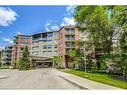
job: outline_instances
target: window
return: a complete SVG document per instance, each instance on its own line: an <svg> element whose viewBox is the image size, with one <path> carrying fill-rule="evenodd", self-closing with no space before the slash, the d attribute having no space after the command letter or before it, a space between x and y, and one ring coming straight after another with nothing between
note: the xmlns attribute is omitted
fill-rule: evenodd
<svg viewBox="0 0 127 95"><path fill-rule="evenodd" d="M58 43L58 40L56 39L55 38L54 43Z"/></svg>
<svg viewBox="0 0 127 95"><path fill-rule="evenodd" d="M55 49L54 54L57 54L57 51Z"/></svg>
<svg viewBox="0 0 127 95"><path fill-rule="evenodd" d="M20 40L25 40L25 37L20 37Z"/></svg>
<svg viewBox="0 0 127 95"><path fill-rule="evenodd" d="M20 40L29 40L29 37L25 37L24 36L20 37Z"/></svg>
<svg viewBox="0 0 127 95"><path fill-rule="evenodd" d="M36 46L32 47L33 50L35 50L39 49L39 46Z"/></svg>
<svg viewBox="0 0 127 95"><path fill-rule="evenodd" d="M69 33L74 33L74 28L65 28L65 31Z"/></svg>
<svg viewBox="0 0 127 95"><path fill-rule="evenodd" d="M58 36L58 33L54 33L54 36Z"/></svg>
<svg viewBox="0 0 127 95"><path fill-rule="evenodd" d="M49 38L53 36L53 34L52 33L48 33L47 36L47 38Z"/></svg>
<svg viewBox="0 0 127 95"><path fill-rule="evenodd" d="M57 48L57 45L55 45L54 48Z"/></svg>
<svg viewBox="0 0 127 95"><path fill-rule="evenodd" d="M32 36L32 40L40 40L41 39L41 35L39 34L34 35Z"/></svg>
<svg viewBox="0 0 127 95"><path fill-rule="evenodd" d="M52 48L52 45L47 45L47 48L50 49Z"/></svg>
<svg viewBox="0 0 127 95"><path fill-rule="evenodd" d="M52 40L47 40L47 43L52 43Z"/></svg>
<svg viewBox="0 0 127 95"><path fill-rule="evenodd" d="M25 45L25 43L23 42L21 42L20 45Z"/></svg>
<svg viewBox="0 0 127 95"><path fill-rule="evenodd" d="M40 53L37 51L31 53L34 55L38 55Z"/></svg>
<svg viewBox="0 0 127 95"><path fill-rule="evenodd" d="M71 35L66 35L65 38L65 40L75 40L75 36Z"/></svg>
<svg viewBox="0 0 127 95"><path fill-rule="evenodd" d="M52 40L43 40L43 41L48 43L52 43Z"/></svg>
<svg viewBox="0 0 127 95"><path fill-rule="evenodd" d="M43 54L46 55L52 54L52 51L43 51Z"/></svg>
<svg viewBox="0 0 127 95"><path fill-rule="evenodd" d="M32 42L32 44L38 44L39 42L40 41L36 41Z"/></svg>
<svg viewBox="0 0 127 95"><path fill-rule="evenodd" d="M52 45L44 45L43 48L46 49L51 49L52 47Z"/></svg>
<svg viewBox="0 0 127 95"><path fill-rule="evenodd" d="M44 44L43 49L47 49L47 45L45 45Z"/></svg>

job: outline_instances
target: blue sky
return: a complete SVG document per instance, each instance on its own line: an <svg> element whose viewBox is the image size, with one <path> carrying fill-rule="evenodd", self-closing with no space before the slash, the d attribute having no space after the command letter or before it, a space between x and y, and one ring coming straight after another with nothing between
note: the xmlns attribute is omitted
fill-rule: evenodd
<svg viewBox="0 0 127 95"><path fill-rule="evenodd" d="M74 7L75 6L0 6L0 48L2 48L7 45L11 45L12 43L13 36L19 34L24 34L28 35L29 34L33 34L41 32L50 31L58 30L61 27L67 25L74 25L75 23L73 17L72 19L72 15Z"/></svg>

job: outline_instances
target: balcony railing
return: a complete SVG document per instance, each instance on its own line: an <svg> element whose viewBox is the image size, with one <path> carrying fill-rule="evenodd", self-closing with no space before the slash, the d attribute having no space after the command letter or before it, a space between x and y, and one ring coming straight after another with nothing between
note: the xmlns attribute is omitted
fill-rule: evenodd
<svg viewBox="0 0 127 95"><path fill-rule="evenodd" d="M65 38L65 41L74 41L76 39L74 38Z"/></svg>
<svg viewBox="0 0 127 95"><path fill-rule="evenodd" d="M66 35L75 35L75 32L65 32Z"/></svg>

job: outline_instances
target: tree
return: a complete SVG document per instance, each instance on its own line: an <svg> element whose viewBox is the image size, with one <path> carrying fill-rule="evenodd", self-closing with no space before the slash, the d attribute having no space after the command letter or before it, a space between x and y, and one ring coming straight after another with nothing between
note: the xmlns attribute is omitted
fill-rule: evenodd
<svg viewBox="0 0 127 95"><path fill-rule="evenodd" d="M82 49L83 49L84 45L84 41L80 40L76 40L78 41L75 41L75 44L76 48L74 49L70 49L68 54L71 60L70 65L71 63L74 69L75 65L77 65L81 67L82 68L83 66L83 69L85 64L84 59L84 53Z"/></svg>
<svg viewBox="0 0 127 95"><path fill-rule="evenodd" d="M105 54L110 54L112 42L112 38L113 32L111 26L112 28L111 22L110 22L107 10L105 6L83 6L75 9L76 14L74 14L75 20L77 21L77 25L79 25L80 29L84 32L85 29L87 33L88 32L89 35L88 36L89 39L94 46L94 47L99 48L97 47L102 48L102 49Z"/></svg>
<svg viewBox="0 0 127 95"><path fill-rule="evenodd" d="M125 34L127 19L127 11L126 6L78 6L77 8L76 6L74 13L74 17L77 23L77 24L82 32L87 32L88 36L88 42L92 44L88 46L90 46L98 49L99 47L103 52L104 54L100 56L108 57L106 58L101 57L99 58L103 58L103 61L107 61L107 58L112 59L110 57L115 55L112 55L113 51L114 52L113 48L114 50L113 42L114 44L114 39L117 40L122 37L124 40L120 41L122 42L119 41L121 45L125 49L126 46L125 42L126 42L125 38L126 32ZM124 30L124 33L122 33L120 32ZM119 49L122 50L122 48ZM121 36L124 35L123 37ZM122 63L122 60L121 61Z"/></svg>
<svg viewBox="0 0 127 95"><path fill-rule="evenodd" d="M21 58L19 59L18 64L18 69L21 70L26 70L30 69L30 55L27 45L23 50L23 54Z"/></svg>
<svg viewBox="0 0 127 95"><path fill-rule="evenodd" d="M111 23L109 20L108 14L107 10L105 6L80 6L75 9L74 17L77 22L77 24L82 31L83 32L87 32L88 36L87 35L88 41L90 44L91 42L91 46L90 48L94 50L99 49L105 54L110 54L112 47L112 39L113 31ZM94 63L98 66L99 69L100 67L100 63L96 62L98 63Z"/></svg>
<svg viewBox="0 0 127 95"><path fill-rule="evenodd" d="M62 61L62 58L59 56L54 56L53 59L54 67L56 67L60 68L60 65Z"/></svg>
<svg viewBox="0 0 127 95"><path fill-rule="evenodd" d="M115 16L115 23L117 23L117 27L119 27L119 32L116 34L120 34L118 36L118 40L117 51L115 53L115 58L114 56L113 61L117 67L118 65L119 69L120 67L121 75L122 73L124 78L127 74L127 7L125 6L121 7L116 7L115 9L117 12Z"/></svg>

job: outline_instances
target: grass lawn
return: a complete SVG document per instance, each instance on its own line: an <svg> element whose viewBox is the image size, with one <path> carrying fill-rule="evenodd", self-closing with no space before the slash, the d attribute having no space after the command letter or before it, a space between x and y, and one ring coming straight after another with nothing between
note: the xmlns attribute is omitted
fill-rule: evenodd
<svg viewBox="0 0 127 95"><path fill-rule="evenodd" d="M110 77L108 77L108 74L102 73L85 73L84 71L74 70L65 70L64 72L76 75L81 77L86 78L90 80L91 80L102 83L110 85L121 88L126 89L127 89L127 82L122 81L113 79Z"/></svg>
<svg viewBox="0 0 127 95"><path fill-rule="evenodd" d="M9 69L9 66L0 66L0 69Z"/></svg>

